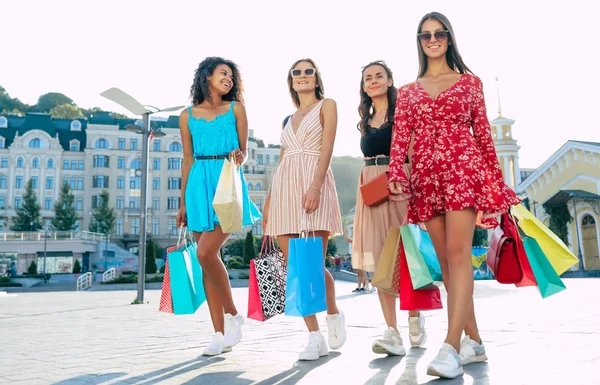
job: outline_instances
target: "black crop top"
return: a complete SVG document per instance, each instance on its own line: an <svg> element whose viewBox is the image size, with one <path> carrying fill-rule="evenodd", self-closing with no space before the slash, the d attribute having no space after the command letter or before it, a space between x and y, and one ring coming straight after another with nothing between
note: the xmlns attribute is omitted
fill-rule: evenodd
<svg viewBox="0 0 600 385"><path fill-rule="evenodd" d="M364 157L374 157L378 155L390 156L390 152L392 137L392 125L390 122L386 122L379 128L373 128L369 125L366 126L365 134L361 136L361 142L360 144ZM408 156L405 162L409 163Z"/></svg>

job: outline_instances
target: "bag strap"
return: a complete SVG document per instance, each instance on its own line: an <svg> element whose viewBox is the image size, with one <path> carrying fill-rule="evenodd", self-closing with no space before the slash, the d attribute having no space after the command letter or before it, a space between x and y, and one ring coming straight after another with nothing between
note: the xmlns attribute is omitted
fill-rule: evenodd
<svg viewBox="0 0 600 385"><path fill-rule="evenodd" d="M287 123L291 117L293 115L289 115L285 118L284 118L282 126L282 130L287 124Z"/></svg>

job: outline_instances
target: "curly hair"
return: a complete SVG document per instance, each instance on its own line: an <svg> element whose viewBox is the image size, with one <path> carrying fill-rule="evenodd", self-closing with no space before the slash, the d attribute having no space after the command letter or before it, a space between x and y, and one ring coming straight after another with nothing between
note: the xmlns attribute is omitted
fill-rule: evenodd
<svg viewBox="0 0 600 385"><path fill-rule="evenodd" d="M199 65L195 72L194 80L190 90L190 95L193 105L198 105L206 100L210 103L212 103L212 99L209 90L208 78L213 74L217 66L224 64L230 67L232 71L233 85L229 92L221 98L225 101L232 101L234 100L243 103L243 84L238 66L233 62L220 57L206 57Z"/></svg>
<svg viewBox="0 0 600 385"><path fill-rule="evenodd" d="M312 65L315 69L316 84L317 86L315 89L315 95L318 100L322 100L324 97L324 88L320 72L317 66L313 60L309 58L304 58L296 61L290 68L288 72L287 79L289 91L290 94L295 107L299 108L300 104L298 93L294 90L293 85L293 80L291 72L298 64L302 62L306 62Z"/></svg>
<svg viewBox="0 0 600 385"><path fill-rule="evenodd" d="M359 130L363 136L366 132L368 122L372 115L372 100L364 90L364 72L370 67L376 65L383 67L387 74L388 78L392 80L392 85L388 87L387 94L388 103L387 118L388 123L392 123L394 119L395 108L397 96L397 89L393 84L393 73L383 60L378 60L368 64L362 68L360 87L360 103L358 109L359 115L361 119L357 125L358 130Z"/></svg>

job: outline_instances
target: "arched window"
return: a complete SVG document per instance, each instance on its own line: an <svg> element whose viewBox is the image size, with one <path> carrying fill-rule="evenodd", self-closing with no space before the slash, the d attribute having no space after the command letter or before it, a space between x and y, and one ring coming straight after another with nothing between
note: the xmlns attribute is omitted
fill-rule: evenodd
<svg viewBox="0 0 600 385"><path fill-rule="evenodd" d="M256 191L261 191L261 189L262 187L260 182L256 182Z"/></svg>
<svg viewBox="0 0 600 385"><path fill-rule="evenodd" d="M252 182L248 182L248 189L249 191L253 190L253 184Z"/></svg>
<svg viewBox="0 0 600 385"><path fill-rule="evenodd" d="M39 168L39 160L38 158L34 158L32 162L32 168L36 169Z"/></svg>
<svg viewBox="0 0 600 385"><path fill-rule="evenodd" d="M31 140L30 140L29 144L29 148L41 148L41 140L39 138L35 138Z"/></svg>
<svg viewBox="0 0 600 385"><path fill-rule="evenodd" d="M17 168L22 168L23 166L23 158L21 157L20 156L17 160Z"/></svg>
<svg viewBox="0 0 600 385"><path fill-rule="evenodd" d="M141 169L142 167L142 160L139 158L138 158L131 162L130 168L133 169Z"/></svg>
<svg viewBox="0 0 600 385"><path fill-rule="evenodd" d="M174 143L171 143L169 148L171 152L182 152L182 147L181 143L177 142L172 142Z"/></svg>
<svg viewBox="0 0 600 385"><path fill-rule="evenodd" d="M52 169L54 168L54 159L50 158L52 159L48 159L47 168Z"/></svg>
<svg viewBox="0 0 600 385"><path fill-rule="evenodd" d="M596 221L592 215L586 214L582 219L581 233L581 237L584 261L586 266L592 266L599 257L598 234L597 230Z"/></svg>
<svg viewBox="0 0 600 385"><path fill-rule="evenodd" d="M107 140L103 138L96 140L95 147L97 149L107 149L109 148L109 144Z"/></svg>

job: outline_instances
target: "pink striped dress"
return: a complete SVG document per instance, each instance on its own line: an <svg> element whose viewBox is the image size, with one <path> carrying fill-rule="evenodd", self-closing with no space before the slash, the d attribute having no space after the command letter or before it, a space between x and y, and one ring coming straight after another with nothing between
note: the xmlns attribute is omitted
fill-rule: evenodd
<svg viewBox="0 0 600 385"><path fill-rule="evenodd" d="M309 216L302 208L302 198L312 182L318 167L322 146L323 128L320 121L321 100L303 119L295 133L292 127L292 119L289 119L281 134L281 142L284 149L284 154L274 174L271 189L270 204L265 234L273 236L291 234L299 234L302 230L329 231L330 235L337 235L342 234L342 222L333 174L329 167L321 188L321 197L319 207Z"/></svg>

